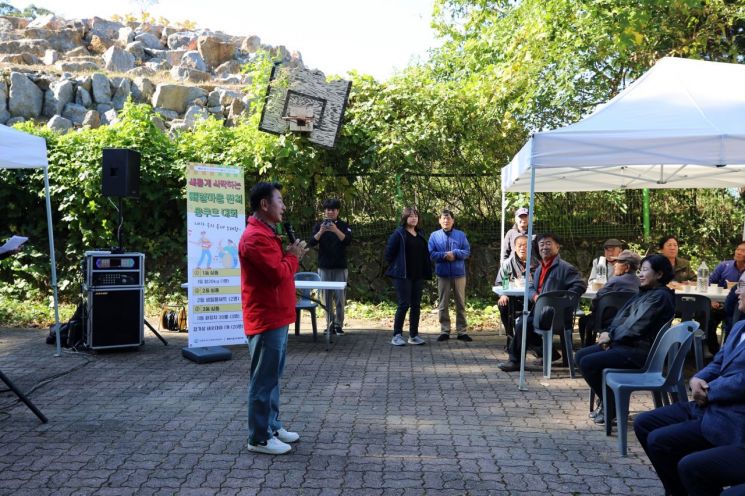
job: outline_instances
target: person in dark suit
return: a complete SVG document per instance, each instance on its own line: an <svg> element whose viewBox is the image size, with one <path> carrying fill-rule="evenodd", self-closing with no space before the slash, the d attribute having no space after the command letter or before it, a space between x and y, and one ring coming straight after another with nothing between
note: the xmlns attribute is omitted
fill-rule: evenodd
<svg viewBox="0 0 745 496"><path fill-rule="evenodd" d="M745 453L745 320L735 325L729 338L710 364L696 374L690 380L693 402L678 403L641 414L634 422L634 429L637 437L653 465L665 489L667 495L719 495L724 487L745 483L745 466L741 462ZM739 293L739 309L745 312L745 289Z"/></svg>

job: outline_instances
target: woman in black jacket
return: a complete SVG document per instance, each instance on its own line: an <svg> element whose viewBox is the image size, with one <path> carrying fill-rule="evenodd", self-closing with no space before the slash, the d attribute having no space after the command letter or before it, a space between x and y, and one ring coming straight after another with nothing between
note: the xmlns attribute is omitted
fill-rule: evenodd
<svg viewBox="0 0 745 496"><path fill-rule="evenodd" d="M661 255L651 255L643 258L639 275L640 283L639 293L633 297L619 310L606 331L600 334L597 344L584 348L576 353L575 361L585 380L599 398L602 397L602 371L607 368L638 369L643 366L652 345L661 327L673 318L675 306L674 292L665 286L674 278L673 268L668 259ZM615 410L612 397L608 397L609 419L615 418ZM603 412L599 408L593 416L596 423L603 423Z"/></svg>
<svg viewBox="0 0 745 496"><path fill-rule="evenodd" d="M421 231L419 213L415 207L405 207L400 222L400 226L392 233L388 240L385 251L385 259L390 264L385 274L393 279L396 291L398 304L394 319L392 346L403 346L407 343L403 338L403 326L407 311L409 311L409 344L418 345L426 344L424 340L418 336L418 329L422 294L425 280L430 279L432 275L432 270L427 242Z"/></svg>

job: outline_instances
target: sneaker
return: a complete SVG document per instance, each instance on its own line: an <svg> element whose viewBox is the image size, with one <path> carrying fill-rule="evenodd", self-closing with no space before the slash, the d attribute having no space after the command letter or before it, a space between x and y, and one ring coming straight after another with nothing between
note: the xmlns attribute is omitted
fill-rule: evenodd
<svg viewBox="0 0 745 496"><path fill-rule="evenodd" d="M450 338L449 334L446 334L442 333L438 336L437 341L440 342L441 342L449 340Z"/></svg>
<svg viewBox="0 0 745 496"><path fill-rule="evenodd" d="M469 335L465 334L459 334L457 337L457 339L462 341L469 342L473 341L473 340Z"/></svg>
<svg viewBox="0 0 745 496"><path fill-rule="evenodd" d="M299 441L300 435L296 432L287 431L286 429L282 428L277 431L274 434L275 437L284 443L293 443Z"/></svg>
<svg viewBox="0 0 745 496"><path fill-rule="evenodd" d="M518 363L514 361L510 360L506 362L504 362L498 363L498 368L503 371L506 372L512 372L520 370L520 367Z"/></svg>
<svg viewBox="0 0 745 496"><path fill-rule="evenodd" d="M343 330L341 325L339 324L333 324L333 329L336 335L344 335L345 333Z"/></svg>
<svg viewBox="0 0 745 496"><path fill-rule="evenodd" d="M395 346L405 346L406 342L402 336L401 334L396 334L391 341L391 344Z"/></svg>
<svg viewBox="0 0 745 496"><path fill-rule="evenodd" d="M597 406L595 410L594 410L588 414L589 418L593 419L593 420L599 417L604 417L604 411L603 413L602 403Z"/></svg>
<svg viewBox="0 0 745 496"><path fill-rule="evenodd" d="M415 337L409 337L408 342L409 344L416 345L423 345L426 343L423 339L418 336L413 336Z"/></svg>
<svg viewBox="0 0 745 496"><path fill-rule="evenodd" d="M272 437L266 441L253 444L249 442L247 447L249 451L266 454L275 455L283 454L288 452L291 450L291 446L281 441L275 437Z"/></svg>

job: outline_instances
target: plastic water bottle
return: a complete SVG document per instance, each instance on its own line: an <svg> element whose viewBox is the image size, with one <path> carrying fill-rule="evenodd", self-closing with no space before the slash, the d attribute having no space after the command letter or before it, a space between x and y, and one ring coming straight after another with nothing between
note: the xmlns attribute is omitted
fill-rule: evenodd
<svg viewBox="0 0 745 496"><path fill-rule="evenodd" d="M511 265L508 263L503 271L502 284L502 288L505 290L509 289L509 285L511 276L512 269L511 271Z"/></svg>
<svg viewBox="0 0 745 496"><path fill-rule="evenodd" d="M705 293L708 291L709 281L709 270L705 262L702 262L698 268L697 273L697 291L701 293Z"/></svg>
<svg viewBox="0 0 745 496"><path fill-rule="evenodd" d="M606 261L605 257L599 257L596 274L596 280L603 284L607 283L607 268Z"/></svg>

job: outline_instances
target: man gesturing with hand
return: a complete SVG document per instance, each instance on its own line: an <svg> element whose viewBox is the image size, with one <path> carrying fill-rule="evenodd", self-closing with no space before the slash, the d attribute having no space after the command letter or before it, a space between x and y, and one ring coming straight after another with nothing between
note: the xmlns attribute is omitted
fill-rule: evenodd
<svg viewBox="0 0 745 496"><path fill-rule="evenodd" d="M745 455L745 321L740 321L732 330L726 341L711 363L697 373L690 380L693 401L675 404L638 415L634 423L635 433L653 465L665 489L666 494L677 495L697 495L720 494L723 487L745 483L745 468L741 462ZM745 291L738 290L740 311L745 313Z"/></svg>

